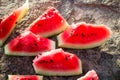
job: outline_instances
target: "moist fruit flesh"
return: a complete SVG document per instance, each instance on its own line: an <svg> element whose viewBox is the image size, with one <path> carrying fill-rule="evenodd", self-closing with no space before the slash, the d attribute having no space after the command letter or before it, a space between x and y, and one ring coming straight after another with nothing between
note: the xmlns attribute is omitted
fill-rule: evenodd
<svg viewBox="0 0 120 80"><path fill-rule="evenodd" d="M38 36L34 34L31 32L25 32L21 34L9 42L5 47L5 54L8 55L24 56L34 56L40 53L45 52L50 50L55 49L55 42L51 40L46 38L42 38L41 36Z"/></svg>
<svg viewBox="0 0 120 80"><path fill-rule="evenodd" d="M43 37L49 37L59 33L63 31L69 26L65 19L64 19L58 11L58 10L53 7L49 7L47 11L46 11L38 18L26 29L28 30L34 33L34 34L41 35Z"/></svg>
<svg viewBox="0 0 120 80"><path fill-rule="evenodd" d="M55 49L57 50L53 50L49 52L47 52L41 55L38 55L33 61L33 66L35 70L36 73L39 74L51 76L66 76L77 75L82 73L82 68L80 59L75 55L68 52L65 52L61 49Z"/></svg>

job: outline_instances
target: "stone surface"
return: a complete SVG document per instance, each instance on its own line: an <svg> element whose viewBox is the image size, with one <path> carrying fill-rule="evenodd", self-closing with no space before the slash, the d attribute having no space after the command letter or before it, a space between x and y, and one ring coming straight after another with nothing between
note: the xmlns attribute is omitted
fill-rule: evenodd
<svg viewBox="0 0 120 80"><path fill-rule="evenodd" d="M111 36L111 38L103 45L99 47L91 49L83 50L63 49L66 51L72 52L76 54L82 61L83 67L83 74L77 76L63 77L59 77L55 76L51 77L46 76L45 75L44 80L75 80L79 77L83 75L88 71L92 69L96 70L97 73L100 79L101 80L120 80L120 1L118 0L43 0L45 1L39 0L29 0L30 2L30 8L29 12L25 18L18 24L16 28L8 39L5 44L9 42L12 39L21 33L38 17L48 8L46 7L52 6L56 7L68 22L70 24L80 22L84 22L96 24L102 24L106 25L112 29L113 33ZM20 75L29 74L35 74L35 73L32 66L32 59L33 61L34 57L20 57L8 56L4 55L4 52L3 47L0 48L0 80L7 80L7 75L10 74L22 74ZM17 8L23 4L24 2L24 0L16 1L12 0L0 0L1 1L0 12L0 18L1 18L6 15L13 10ZM56 40L55 36L54 36L50 39Z"/></svg>

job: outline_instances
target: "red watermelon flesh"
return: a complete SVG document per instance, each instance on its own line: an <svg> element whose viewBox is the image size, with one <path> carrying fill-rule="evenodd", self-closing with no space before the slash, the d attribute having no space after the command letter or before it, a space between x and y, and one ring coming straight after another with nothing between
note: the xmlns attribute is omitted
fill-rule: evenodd
<svg viewBox="0 0 120 80"><path fill-rule="evenodd" d="M95 70L91 70L87 72L85 76L79 78L76 80L99 80L97 73L96 74Z"/></svg>
<svg viewBox="0 0 120 80"><path fill-rule="evenodd" d="M55 42L46 38L42 38L41 36L37 36L31 32L27 32L23 33L14 39L9 42L5 47L5 54L10 55L26 56L34 56L40 53L54 49L55 49Z"/></svg>
<svg viewBox="0 0 120 80"><path fill-rule="evenodd" d="M35 70L36 73L39 74L51 76L66 76L77 75L82 73L82 68L80 59L74 54L68 53L70 52L65 52L61 49L55 49L57 50L53 50L49 52L47 52L41 55L38 55L33 61L33 66Z"/></svg>
<svg viewBox="0 0 120 80"><path fill-rule="evenodd" d="M68 23L66 21L61 15L58 11L58 10L53 7L49 7L47 11L44 13L30 25L27 30L29 30L35 34L40 35L44 37L49 37L59 33L63 31L68 27Z"/></svg>
<svg viewBox="0 0 120 80"><path fill-rule="evenodd" d="M8 80L43 80L43 76L31 75L8 75Z"/></svg>
<svg viewBox="0 0 120 80"><path fill-rule="evenodd" d="M22 6L12 12L7 16L0 20L0 46L2 46L5 41L9 36L12 31L15 27L15 26L22 18L27 12L29 8L28 1L26 1L26 3Z"/></svg>
<svg viewBox="0 0 120 80"><path fill-rule="evenodd" d="M111 34L111 30L107 27L103 25L97 25L82 23L76 23L78 24L74 24L62 33L59 35L58 35L57 39L58 37L58 46L68 48L82 49L91 48L98 46L99 46L105 42L110 36Z"/></svg>

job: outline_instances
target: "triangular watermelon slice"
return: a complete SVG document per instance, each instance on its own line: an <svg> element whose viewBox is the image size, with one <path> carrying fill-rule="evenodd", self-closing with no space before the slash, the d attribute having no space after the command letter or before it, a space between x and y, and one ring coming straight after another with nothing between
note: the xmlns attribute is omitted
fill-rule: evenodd
<svg viewBox="0 0 120 80"><path fill-rule="evenodd" d="M49 37L59 33L63 31L68 27L68 23L66 21L61 15L58 11L58 10L53 7L49 7L47 11L45 12L37 19L26 29L29 30L35 34L40 35L43 37Z"/></svg>
<svg viewBox="0 0 120 80"><path fill-rule="evenodd" d="M97 73L96 74L95 70L91 70L87 72L85 76L79 78L76 80L99 80Z"/></svg>
<svg viewBox="0 0 120 80"><path fill-rule="evenodd" d="M74 54L67 52L65 52L61 49L55 49L57 50L52 50L49 52L47 52L41 55L38 55L33 61L33 66L35 70L36 73L39 74L51 76L69 76L81 74L82 72L81 60Z"/></svg>
<svg viewBox="0 0 120 80"><path fill-rule="evenodd" d="M8 75L8 80L43 80L43 76L31 75Z"/></svg>
<svg viewBox="0 0 120 80"><path fill-rule="evenodd" d="M97 25L82 23L78 23L76 24L71 25L68 29L64 31L64 32L57 36L58 42L58 46L61 47L69 48L78 49L84 49L91 48L99 46L105 42L110 36L111 35L111 31L110 28L107 27L103 25Z"/></svg>
<svg viewBox="0 0 120 80"><path fill-rule="evenodd" d="M24 56L34 56L40 53L45 52L50 50L55 49L55 42L46 38L42 38L41 36L37 36L31 32L27 32L23 33L12 40L5 46L5 54L8 55Z"/></svg>
<svg viewBox="0 0 120 80"><path fill-rule="evenodd" d="M16 25L23 17L27 12L29 8L28 1L29 0L27 0L25 4L12 12L7 16L0 20L0 46L2 46L5 41L9 36L11 32L12 32Z"/></svg>

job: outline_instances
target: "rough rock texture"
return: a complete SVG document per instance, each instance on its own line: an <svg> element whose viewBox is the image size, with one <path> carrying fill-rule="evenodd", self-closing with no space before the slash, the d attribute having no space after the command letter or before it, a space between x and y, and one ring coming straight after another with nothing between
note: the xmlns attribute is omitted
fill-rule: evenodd
<svg viewBox="0 0 120 80"><path fill-rule="evenodd" d="M84 21L88 23L102 24L106 25L112 29L113 33L110 39L103 45L99 47L91 49L84 50L64 49L66 51L72 52L76 54L82 61L83 65L83 74L77 76L63 77L56 77L58 76L50 77L46 76L45 75L44 80L75 80L79 77L83 75L89 70L93 69L96 70L97 73L100 79L101 80L120 80L120 1L118 0L43 0L30 0L30 8L29 12L25 18L18 24L16 28L8 39L5 44L9 42L10 40L18 35L24 31L26 27L28 27L31 22L32 22L39 16L48 8L46 7L52 6L56 7L68 22L70 24ZM20 57L8 56L4 55L4 52L3 47L0 48L0 80L7 80L7 75L10 74L22 74L20 75L29 74L35 74L35 73L32 66L32 59L33 61L34 57ZM0 18L1 18L6 15L13 10L19 7L20 6L24 3L24 0L15 0L17 1L11 0L0 0ZM56 41L56 37L54 36L50 38Z"/></svg>

